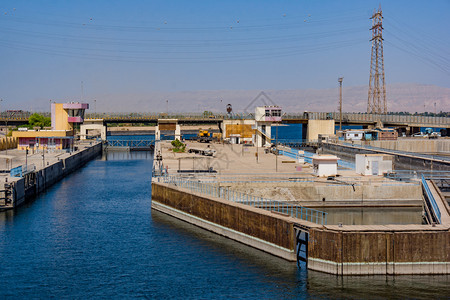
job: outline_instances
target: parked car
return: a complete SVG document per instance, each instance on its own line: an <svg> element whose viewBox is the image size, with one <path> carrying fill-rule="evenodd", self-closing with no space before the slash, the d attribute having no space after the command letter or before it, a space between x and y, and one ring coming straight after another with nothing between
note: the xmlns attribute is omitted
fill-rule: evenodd
<svg viewBox="0 0 450 300"><path fill-rule="evenodd" d="M427 134L426 134L422 132L417 132L419 133L415 133L411 136L416 137L427 137Z"/></svg>

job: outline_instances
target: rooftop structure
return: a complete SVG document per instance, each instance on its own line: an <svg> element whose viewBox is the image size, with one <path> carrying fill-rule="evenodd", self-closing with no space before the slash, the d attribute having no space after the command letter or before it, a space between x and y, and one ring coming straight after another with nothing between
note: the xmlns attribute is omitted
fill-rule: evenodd
<svg viewBox="0 0 450 300"><path fill-rule="evenodd" d="M52 148L56 150L66 149L73 146L74 124L83 123L85 109L89 109L89 104L85 103L52 103L51 108L51 112L52 130L36 130L14 131L12 136L18 138L18 149L23 150L27 149L31 150L48 149Z"/></svg>
<svg viewBox="0 0 450 300"><path fill-rule="evenodd" d="M55 130L73 130L73 124L79 123L83 123L85 110L89 108L89 104L85 103L77 103L71 102L69 103L52 103L51 107L51 111L52 129Z"/></svg>

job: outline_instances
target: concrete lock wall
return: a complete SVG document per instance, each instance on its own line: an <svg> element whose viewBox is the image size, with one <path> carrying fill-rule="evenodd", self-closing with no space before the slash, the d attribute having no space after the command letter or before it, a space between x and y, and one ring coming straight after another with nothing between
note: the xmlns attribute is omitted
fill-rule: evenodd
<svg viewBox="0 0 450 300"><path fill-rule="evenodd" d="M368 145L381 148L403 151L421 153L441 153L450 152L450 139L433 139L417 138L412 139L403 139L388 141L389 140L367 141L355 142L355 144L359 144Z"/></svg>
<svg viewBox="0 0 450 300"><path fill-rule="evenodd" d="M367 204L371 201L380 202L384 200L391 202L399 201L411 203L422 204L422 191L420 185L406 184L387 184L379 183L348 185L332 185L308 182L280 182L274 183L266 182L262 183L244 182L239 183L228 183L234 190L270 199L277 200L308 202L320 202L321 205L326 205L332 202L352 202L364 200Z"/></svg>
<svg viewBox="0 0 450 300"><path fill-rule="evenodd" d="M152 182L152 208L159 210L188 222L225 236L251 246L291 261L295 261L295 231L293 226L293 222L286 217L263 210L237 203L225 201L217 198L208 198L192 193L179 190L162 183L158 183Z"/></svg>
<svg viewBox="0 0 450 300"><path fill-rule="evenodd" d="M335 127L335 120L308 120L307 133L307 139L310 140L317 140L319 134L328 135L334 135Z"/></svg>
<svg viewBox="0 0 450 300"><path fill-rule="evenodd" d="M65 176L79 168L100 154L102 150L102 144L101 143L85 149L59 161L49 165L44 168L37 171L35 173L34 191L33 195L39 194L47 188L60 180ZM25 192L25 182L24 178L21 178L14 182L13 206L16 207L20 205L27 200Z"/></svg>
<svg viewBox="0 0 450 300"><path fill-rule="evenodd" d="M450 269L450 231L442 231L387 232L383 231L375 232L342 232L318 229L311 229L308 246L309 247L308 268L314 270L340 275L412 274L448 274Z"/></svg>
<svg viewBox="0 0 450 300"><path fill-rule="evenodd" d="M13 202L15 207L16 203L20 204L24 202L25 200L25 182L24 178L21 178L14 183L13 190Z"/></svg>

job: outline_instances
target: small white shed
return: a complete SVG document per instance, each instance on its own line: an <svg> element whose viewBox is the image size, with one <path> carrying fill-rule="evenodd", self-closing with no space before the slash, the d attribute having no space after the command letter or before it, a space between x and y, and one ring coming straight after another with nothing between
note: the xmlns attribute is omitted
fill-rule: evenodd
<svg viewBox="0 0 450 300"><path fill-rule="evenodd" d="M340 159L336 156L332 155L315 155L312 157L313 171L316 176L322 177L335 176L337 175L337 161Z"/></svg>
<svg viewBox="0 0 450 300"><path fill-rule="evenodd" d="M362 130L349 130L345 131L345 140L350 140L354 141L358 140L362 140L364 135L364 131Z"/></svg>
<svg viewBox="0 0 450 300"><path fill-rule="evenodd" d="M298 156L297 154L298 162L299 163L304 163L305 161L304 156L305 158L304 151L302 150L298 150Z"/></svg>
<svg viewBox="0 0 450 300"><path fill-rule="evenodd" d="M230 143L233 144L240 144L241 136L240 134L230 134Z"/></svg>
<svg viewBox="0 0 450 300"><path fill-rule="evenodd" d="M377 154L356 154L355 158L356 168L356 173L368 176L372 175L374 176L383 175L383 173L391 172L393 168L393 155Z"/></svg>

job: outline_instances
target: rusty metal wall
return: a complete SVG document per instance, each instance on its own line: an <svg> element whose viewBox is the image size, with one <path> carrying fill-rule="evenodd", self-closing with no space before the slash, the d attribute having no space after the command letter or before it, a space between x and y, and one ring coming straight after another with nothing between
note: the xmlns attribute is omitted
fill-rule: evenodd
<svg viewBox="0 0 450 300"><path fill-rule="evenodd" d="M159 129L159 130L164 131L164 130L168 130L172 131L176 130L176 123L160 123L159 125L158 123Z"/></svg>
<svg viewBox="0 0 450 300"><path fill-rule="evenodd" d="M225 137L229 138L231 134L240 134L241 138L251 138L255 131L252 129L252 125L248 124L228 124L226 127L226 132Z"/></svg>
<svg viewBox="0 0 450 300"><path fill-rule="evenodd" d="M315 230L310 229L309 232L308 253L308 257L312 257L335 262L340 263L342 262L342 233L338 232L331 231Z"/></svg>
<svg viewBox="0 0 450 300"><path fill-rule="evenodd" d="M369 263L373 262L388 263L409 262L413 263L422 262L450 262L450 231L428 231L406 232L341 232L319 229L310 229L309 250L309 257L321 259L339 263Z"/></svg>
<svg viewBox="0 0 450 300"><path fill-rule="evenodd" d="M411 261L418 262L422 261L435 262L450 262L450 231L441 231L439 232L409 232L395 233L395 237L393 242L394 248L394 257L396 262L407 262Z"/></svg>
<svg viewBox="0 0 450 300"><path fill-rule="evenodd" d="M257 209L232 202L228 203L195 195L166 186L162 184L152 183L152 199L160 203L203 219L257 238L277 245L290 250L295 249L295 234L293 224L286 217L275 215L268 215L264 213L259 213Z"/></svg>

